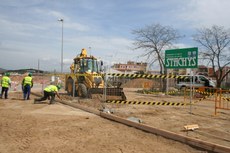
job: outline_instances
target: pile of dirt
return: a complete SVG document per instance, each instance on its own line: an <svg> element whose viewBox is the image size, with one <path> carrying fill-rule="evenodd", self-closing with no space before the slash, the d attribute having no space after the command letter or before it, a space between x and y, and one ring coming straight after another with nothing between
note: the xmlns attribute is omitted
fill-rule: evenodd
<svg viewBox="0 0 230 153"><path fill-rule="evenodd" d="M125 88L144 88L142 87L147 86L152 87L156 82L152 80L140 78L136 79L133 79L127 82L120 87Z"/></svg>

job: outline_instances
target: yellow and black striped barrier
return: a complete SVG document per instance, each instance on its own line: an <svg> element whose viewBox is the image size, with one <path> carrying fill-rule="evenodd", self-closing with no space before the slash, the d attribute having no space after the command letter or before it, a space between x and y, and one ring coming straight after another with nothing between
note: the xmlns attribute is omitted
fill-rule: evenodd
<svg viewBox="0 0 230 153"><path fill-rule="evenodd" d="M203 91L195 90L196 93L199 93L205 95L209 95L210 96L214 94L215 93L207 92Z"/></svg>
<svg viewBox="0 0 230 153"><path fill-rule="evenodd" d="M222 99L226 101L230 101L230 98L222 97Z"/></svg>
<svg viewBox="0 0 230 153"><path fill-rule="evenodd" d="M208 98L209 96L210 95L206 96L205 96L199 99L192 103L197 103Z"/></svg>
<svg viewBox="0 0 230 153"><path fill-rule="evenodd" d="M142 91L143 94L157 94L162 93L167 94L165 92L161 92L157 91L153 92L155 91ZM175 94L179 91L172 90L174 91L168 91L168 94Z"/></svg>
<svg viewBox="0 0 230 153"><path fill-rule="evenodd" d="M137 101L131 101L115 100L108 100L105 102L109 103L118 104L127 104L142 105L156 105L171 106L183 106L187 105L186 103L172 102L153 102Z"/></svg>
<svg viewBox="0 0 230 153"><path fill-rule="evenodd" d="M159 74L160 75L152 74L129 74L119 73L115 73L99 74L77 74L71 73L66 75L84 76L89 76L87 75L93 76L91 75L98 76L102 76L107 75L115 77L120 77L135 78L144 78L148 79L159 78L165 79L166 78L173 78L180 79L184 79L188 78L186 76L176 75L165 75L161 74L163 75Z"/></svg>
<svg viewBox="0 0 230 153"><path fill-rule="evenodd" d="M201 93L199 94L207 95L199 99L192 103L197 103L208 98L213 95L214 95L214 93L201 91L197 90L194 91L197 93Z"/></svg>
<svg viewBox="0 0 230 153"><path fill-rule="evenodd" d="M186 76L174 75L162 75L146 74L131 74L115 73L108 73L107 75L113 76L116 77L121 77L136 78L145 78L149 79L158 78L172 78L183 79L187 78Z"/></svg>

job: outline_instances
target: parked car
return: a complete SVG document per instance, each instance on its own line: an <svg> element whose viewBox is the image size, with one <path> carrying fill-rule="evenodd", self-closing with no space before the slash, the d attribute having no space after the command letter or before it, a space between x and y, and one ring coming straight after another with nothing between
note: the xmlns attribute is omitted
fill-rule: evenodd
<svg viewBox="0 0 230 153"><path fill-rule="evenodd" d="M177 79L176 87L177 89L181 89L185 88L190 87L191 81L192 79L192 87L196 88L203 87L212 87L214 88L216 86L214 82L213 80L212 82L212 80L208 78L203 75L197 75L193 76L187 75L182 75L185 76L185 79Z"/></svg>

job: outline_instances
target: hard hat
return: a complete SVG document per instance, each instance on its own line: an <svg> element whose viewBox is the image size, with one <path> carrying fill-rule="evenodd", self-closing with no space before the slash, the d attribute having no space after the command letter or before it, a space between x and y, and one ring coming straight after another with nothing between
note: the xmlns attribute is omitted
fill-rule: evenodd
<svg viewBox="0 0 230 153"><path fill-rule="evenodd" d="M27 74L29 75L27 76L30 76L31 78L32 74L31 72Z"/></svg>
<svg viewBox="0 0 230 153"><path fill-rule="evenodd" d="M58 89L59 91L61 89L61 85L56 85L56 86Z"/></svg>
<svg viewBox="0 0 230 153"><path fill-rule="evenodd" d="M6 71L5 76L9 76L8 77L11 75L9 74L11 73L7 72Z"/></svg>

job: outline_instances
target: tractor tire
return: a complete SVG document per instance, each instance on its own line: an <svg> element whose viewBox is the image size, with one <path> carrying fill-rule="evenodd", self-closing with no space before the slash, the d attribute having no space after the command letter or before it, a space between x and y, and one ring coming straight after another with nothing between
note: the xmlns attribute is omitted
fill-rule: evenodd
<svg viewBox="0 0 230 153"><path fill-rule="evenodd" d="M80 83L78 84L78 88L77 92L79 97L86 98L87 96L87 90L86 86L82 83Z"/></svg>
<svg viewBox="0 0 230 153"><path fill-rule="evenodd" d="M73 96L73 79L72 78L68 78L67 83L67 85L66 90L69 95Z"/></svg>

